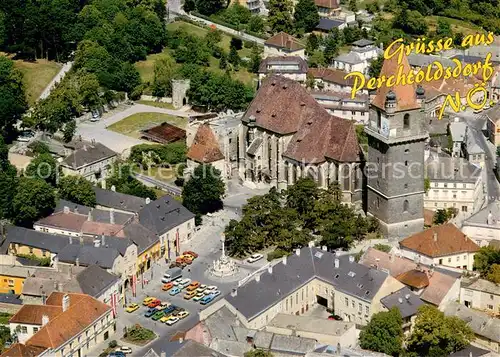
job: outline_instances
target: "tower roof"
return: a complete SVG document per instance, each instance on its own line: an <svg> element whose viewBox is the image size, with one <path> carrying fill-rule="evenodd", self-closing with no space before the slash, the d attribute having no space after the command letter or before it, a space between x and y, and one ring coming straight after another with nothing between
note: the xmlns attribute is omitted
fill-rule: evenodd
<svg viewBox="0 0 500 357"><path fill-rule="evenodd" d="M208 124L201 124L198 129L193 142L187 153L187 157L192 160L196 161L200 163L209 163L224 159L224 156L221 151L219 145L215 136L212 130Z"/></svg>
<svg viewBox="0 0 500 357"><path fill-rule="evenodd" d="M387 95L391 90L396 96L396 111L400 111L411 110L420 108L420 105L417 100L416 93L416 88L414 84L410 85L399 84L392 87L388 87L384 85L377 90L376 95L372 102L373 105L383 110L385 109L385 103ZM399 66L402 66L403 74L408 74L412 70L408 62L407 56L403 54L401 64L397 63L398 56L393 56L392 58L384 60L380 75L379 77L385 76L386 79L390 76L397 75Z"/></svg>

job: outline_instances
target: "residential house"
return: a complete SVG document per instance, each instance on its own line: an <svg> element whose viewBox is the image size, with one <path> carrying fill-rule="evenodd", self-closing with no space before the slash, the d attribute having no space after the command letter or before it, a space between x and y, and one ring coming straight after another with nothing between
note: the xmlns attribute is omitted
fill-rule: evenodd
<svg viewBox="0 0 500 357"><path fill-rule="evenodd" d="M456 226L451 223L441 225L437 225L415 234L399 242L399 248L403 257L416 261L425 265L435 266L439 265L441 266L467 270L473 270L474 260L474 255L479 249L478 245L459 230Z"/></svg>
<svg viewBox="0 0 500 357"><path fill-rule="evenodd" d="M306 77L308 70L307 62L302 58L298 56L283 56L281 57L267 57L261 61L258 72L259 74L259 85L265 77L275 74L276 75L280 75L303 84L306 85Z"/></svg>
<svg viewBox="0 0 500 357"><path fill-rule="evenodd" d="M99 181L109 175L111 167L116 160L117 154L109 148L98 142L93 141L91 142L84 142L82 146L73 152L60 162L63 174L68 175L80 175L92 182Z"/></svg>
<svg viewBox="0 0 500 357"><path fill-rule="evenodd" d="M455 62L449 58L440 56L430 55L416 53L412 53L407 56L409 65L416 71L423 69L425 70L428 66L432 66L433 68L437 68L437 62L444 68L449 67L455 67ZM427 89L426 94L427 96Z"/></svg>
<svg viewBox="0 0 500 357"><path fill-rule="evenodd" d="M343 193L344 201L354 205L360 205L362 190L362 171L363 154L358 142L353 122L330 115L300 84L280 76L267 77L242 119L242 124L239 129L239 176L248 185L265 187L274 186L281 190L293 184L301 177L311 177L322 189L338 182Z"/></svg>
<svg viewBox="0 0 500 357"><path fill-rule="evenodd" d="M29 267L10 265L0 265L0 294L21 294L23 287L25 281L35 269L35 267Z"/></svg>
<svg viewBox="0 0 500 357"><path fill-rule="evenodd" d="M313 32L318 35L325 36L329 36L332 29L336 28L340 30L342 30L348 26L348 24L343 20L337 18L333 19L331 18L321 17L319 22L314 31Z"/></svg>
<svg viewBox="0 0 500 357"><path fill-rule="evenodd" d="M317 348L313 351L305 354L305 357L330 357L333 355L341 355L344 357L389 357L389 355L382 353L365 350L361 349L357 347L353 348L346 348L333 345L322 345Z"/></svg>
<svg viewBox="0 0 500 357"><path fill-rule="evenodd" d="M96 208L99 209L124 213L135 214L139 212L150 200L131 195L116 192L115 186L111 186L109 191L106 188L106 182L104 179L101 183L103 187L93 186L96 197Z"/></svg>
<svg viewBox="0 0 500 357"><path fill-rule="evenodd" d="M481 209L484 201L484 186L481 173L481 169L460 157L451 157L443 153L437 152L432 152L425 162L426 177L430 180L430 187L424 196L424 207L432 210L453 208L460 212L465 216L471 215Z"/></svg>
<svg viewBox="0 0 500 357"><path fill-rule="evenodd" d="M492 242L500 241L500 202L495 200L490 203L484 208L473 215L464 220L462 224L462 231L477 243L480 247L487 246Z"/></svg>
<svg viewBox="0 0 500 357"><path fill-rule="evenodd" d="M256 15L260 14L264 10L263 5L260 0L231 0L231 3L236 3L248 9L252 14Z"/></svg>
<svg viewBox="0 0 500 357"><path fill-rule="evenodd" d="M487 119L487 129L488 137L489 141L495 145L496 147L500 146L500 105L496 105L490 109L485 112ZM500 74L499 77L500 80Z"/></svg>
<svg viewBox="0 0 500 357"><path fill-rule="evenodd" d="M341 54L334 59L333 68L348 72L359 72L367 75L371 61L375 59L382 54L383 51L377 47L373 41L365 39L360 39L354 43L349 53L345 54Z"/></svg>
<svg viewBox="0 0 500 357"><path fill-rule="evenodd" d="M323 91L327 91L340 92L345 93L350 95L355 81L351 78L344 78L348 74L345 72L337 69L329 68L309 68L308 75L314 78L315 82L315 89ZM362 95L367 95L369 94L367 89L363 89L358 92Z"/></svg>
<svg viewBox="0 0 500 357"><path fill-rule="evenodd" d="M323 17L330 17L337 16L341 10L338 0L314 0L315 5L317 6L319 15Z"/></svg>
<svg viewBox="0 0 500 357"><path fill-rule="evenodd" d="M119 276L111 274L97 265L92 265L88 267L84 267L68 266L64 264L59 264L57 269L35 269L32 275L28 277L25 281L22 291L21 299L26 304L44 304L45 300L53 292L58 292L79 293L88 295L106 304L111 304L111 295L121 296L122 292L122 282Z"/></svg>
<svg viewBox="0 0 500 357"><path fill-rule="evenodd" d="M460 289L460 281L461 273L457 273L449 270L442 269L438 267L429 267L397 255L383 252L373 248L368 248L361 258L360 263L366 266L386 272L400 281L420 297L420 299L427 303L435 306L442 310L449 301L454 301L459 299Z"/></svg>
<svg viewBox="0 0 500 357"><path fill-rule="evenodd" d="M449 355L449 357L494 357L497 355L488 350L482 349L473 345L469 345L464 348L460 350Z"/></svg>
<svg viewBox="0 0 500 357"><path fill-rule="evenodd" d="M402 284L384 272L364 266L355 262L353 256L338 256L323 250L311 246L296 250L294 255L282 258L282 262L268 268L264 273L256 275L254 279L237 288L229 295L204 310L202 318L208 315L223 306L227 306L242 322L246 328L259 329L265 326L280 313L302 315L317 304L333 310L335 314L341 316L344 321L366 325L373 314L383 310L380 299L402 288Z"/></svg>
<svg viewBox="0 0 500 357"><path fill-rule="evenodd" d="M466 139L465 144L463 147L463 154L466 159L472 164L483 169L485 165L486 155L485 151L480 144L481 140L480 138L483 134L474 128L468 126L466 132Z"/></svg>
<svg viewBox="0 0 500 357"><path fill-rule="evenodd" d="M461 157L463 144L465 145L467 126L465 122L458 121L459 118L455 118L455 120L449 124L450 133L453 141L452 154L453 157Z"/></svg>
<svg viewBox="0 0 500 357"><path fill-rule="evenodd" d="M193 340L187 339L180 339L178 342L176 341L174 346L172 342L168 347L171 357L191 357L196 356L225 357L227 356L214 350L204 345ZM150 349L143 357L159 357L166 356L166 352L162 350L158 354L154 349Z"/></svg>
<svg viewBox="0 0 500 357"><path fill-rule="evenodd" d="M336 345L340 345L344 347L352 347L356 346L357 340L355 324L353 322L349 322L330 320L326 320L320 317L306 316L298 316L289 314L279 313L266 325L265 330L277 334L292 336L299 336L314 339L320 343Z"/></svg>
<svg viewBox="0 0 500 357"><path fill-rule="evenodd" d="M56 356L61 357L71 355L88 355L93 347L109 339L116 331L116 324L111 307L88 295L71 293L54 292L48 298L45 305L25 305L8 321L12 334L16 334L19 342L13 345L0 356L4 357L17 355L25 357L46 356Z"/></svg>
<svg viewBox="0 0 500 357"><path fill-rule="evenodd" d="M305 47L299 40L288 34L284 32L280 32L265 41L264 46L263 58L272 57L290 56L297 57L295 56L305 59Z"/></svg>
<svg viewBox="0 0 500 357"><path fill-rule="evenodd" d="M381 299L382 305L388 310L389 310L395 307L400 311L403 321L403 330L406 336L410 333L418 312L419 307L425 304L418 295L413 292L406 286L401 289Z"/></svg>
<svg viewBox="0 0 500 357"><path fill-rule="evenodd" d="M490 281L483 279L473 278L464 280L461 285L460 303L461 303L470 308L484 311L488 313L493 314L500 318L500 286Z"/></svg>
<svg viewBox="0 0 500 357"><path fill-rule="evenodd" d="M369 105L369 97L366 95L357 95L354 99L348 94L344 92L311 91L310 93L313 98L330 114L343 119L354 121L359 124L363 124L368 121Z"/></svg>
<svg viewBox="0 0 500 357"><path fill-rule="evenodd" d="M487 314L467 307L457 302L450 302L444 310L445 315L457 317L466 322L468 326L472 329L476 337L475 344L492 351L496 353L500 353L500 319L491 317Z"/></svg>

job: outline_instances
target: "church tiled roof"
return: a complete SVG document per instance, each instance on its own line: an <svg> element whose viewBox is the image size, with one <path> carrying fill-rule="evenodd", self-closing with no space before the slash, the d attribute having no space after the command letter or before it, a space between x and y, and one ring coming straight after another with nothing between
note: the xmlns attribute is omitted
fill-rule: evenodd
<svg viewBox="0 0 500 357"><path fill-rule="evenodd" d="M201 124L198 129L193 142L191 146L188 151L187 156L190 159L200 163L209 163L224 159L224 156L220 149L216 138L212 130L208 124Z"/></svg>

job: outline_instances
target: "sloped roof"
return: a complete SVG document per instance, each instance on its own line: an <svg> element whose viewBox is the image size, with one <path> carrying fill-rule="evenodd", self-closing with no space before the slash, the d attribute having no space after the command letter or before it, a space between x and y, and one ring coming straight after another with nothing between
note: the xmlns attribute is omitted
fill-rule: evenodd
<svg viewBox="0 0 500 357"><path fill-rule="evenodd" d="M330 68L310 68L307 73L315 78L321 79L325 81L337 84L344 86L353 86L355 80L351 77L344 79L347 74L346 72L336 69Z"/></svg>
<svg viewBox="0 0 500 357"><path fill-rule="evenodd" d="M195 356L200 357L221 357L226 356L204 345L192 340L187 340L182 343L180 348L171 356L174 357L191 357Z"/></svg>
<svg viewBox="0 0 500 357"><path fill-rule="evenodd" d="M186 156L190 159L200 163L210 163L224 159L224 156L220 149L218 141L209 124L204 123L199 126L193 141L188 151Z"/></svg>
<svg viewBox="0 0 500 357"><path fill-rule="evenodd" d="M371 301L387 278L388 274L381 271L369 268L350 260L348 256L339 256L339 268L334 267L335 254L312 247L305 247L300 250L300 255L295 254L287 258L286 264L280 263L273 266L272 274L267 271L261 274L259 282L252 280L237 289L237 296L226 295L226 300L248 319L250 319L266 310L311 280L316 278L332 284L338 290L366 301Z"/></svg>
<svg viewBox="0 0 500 357"><path fill-rule="evenodd" d="M314 0L314 2L316 6L330 9L337 9L341 6L339 6L339 2L336 0Z"/></svg>
<svg viewBox="0 0 500 357"><path fill-rule="evenodd" d="M117 154L113 151L99 142L93 143L87 143L64 159L61 163L63 166L67 166L76 169L116 156Z"/></svg>
<svg viewBox="0 0 500 357"><path fill-rule="evenodd" d="M302 58L298 56L279 56L277 57L267 57L261 61L258 72L266 74L271 73L307 73L308 69L307 62ZM297 68L286 68L274 69L269 67L276 65L292 65L297 64Z"/></svg>
<svg viewBox="0 0 500 357"><path fill-rule="evenodd" d="M93 189L96 195L96 203L101 206L106 207L127 211L135 213L139 212L145 205L145 199L138 197L109 190L104 189L94 186Z"/></svg>
<svg viewBox="0 0 500 357"><path fill-rule="evenodd" d="M321 17L316 29L328 31L334 28L337 28L344 24L344 22L339 20L322 17Z"/></svg>
<svg viewBox="0 0 500 357"><path fill-rule="evenodd" d="M299 83L281 76L270 76L264 80L255 98L242 118L243 122L248 123L250 118L254 118L257 126L272 132L280 134L294 134L283 156L292 158L300 162L313 163L323 162L327 157L339 161L360 161L361 152L352 122L330 115Z"/></svg>
<svg viewBox="0 0 500 357"><path fill-rule="evenodd" d="M451 223L447 223L429 228L421 232L415 234L399 242L401 249L408 249L430 257L438 257L452 255L467 252L475 252L479 250L479 246L470 239L455 226Z"/></svg>
<svg viewBox="0 0 500 357"><path fill-rule="evenodd" d="M377 89L375 97L372 102L373 105L383 110L385 110L386 97L389 91L395 92L396 98L396 111L403 111L417 109L421 107L417 102L416 93L416 87L414 84L410 85L406 84L407 85L400 84L389 88L384 84L383 86ZM407 74L412 70L405 55L403 54L401 64L397 63L398 56L393 56L392 58L384 60L383 65L379 77L385 76L387 78L393 75L397 75L399 67L402 67L402 73Z"/></svg>
<svg viewBox="0 0 500 357"><path fill-rule="evenodd" d="M78 274L76 275L76 279L83 293L91 296L96 297L103 293L105 291L111 286L121 280L119 277L108 272L97 265L91 265Z"/></svg>
<svg viewBox="0 0 500 357"><path fill-rule="evenodd" d="M23 305L19 311L9 320L9 323L29 324L36 325L42 325L42 316L46 315L50 319L54 318L62 312L62 306L46 305Z"/></svg>
<svg viewBox="0 0 500 357"><path fill-rule="evenodd" d="M33 357L37 356L47 349L46 348L34 346L27 346L19 343L15 343L7 350L0 355L0 357Z"/></svg>
<svg viewBox="0 0 500 357"><path fill-rule="evenodd" d="M80 265L85 266L97 265L105 269L111 269L113 266L116 259L120 254L115 248L97 247L89 245L69 244L58 254L59 261L75 264L78 259Z"/></svg>
<svg viewBox="0 0 500 357"><path fill-rule="evenodd" d="M141 254L159 241L158 235L153 232L144 226L137 222L133 222L123 228L123 234L130 239L133 243L137 245L137 252L139 256Z"/></svg>
<svg viewBox="0 0 500 357"><path fill-rule="evenodd" d="M490 316L486 313L469 308L459 303L451 301L448 304L444 310L444 314L448 316L455 316L466 322L476 335L482 336L496 342L500 342L500 319Z"/></svg>
<svg viewBox="0 0 500 357"><path fill-rule="evenodd" d="M28 246L45 250L56 254L69 243L69 238L65 236L45 233L21 227L13 226L8 226L6 240L2 246L0 253L3 254L7 254L9 244L18 244Z"/></svg>
<svg viewBox="0 0 500 357"><path fill-rule="evenodd" d="M403 318L406 318L417 314L418 310L420 306L424 305L424 303L419 297L419 296L412 292L409 288L405 286L401 289L389 295L382 298L381 301L382 305L389 309L396 307L400 312Z"/></svg>
<svg viewBox="0 0 500 357"><path fill-rule="evenodd" d="M290 52L296 51L306 48L299 40L288 34L284 32L280 32L265 41L264 45L276 47Z"/></svg>
<svg viewBox="0 0 500 357"><path fill-rule="evenodd" d="M404 284L413 288L420 289L427 287L429 284L429 279L427 274L425 271L417 269L413 269L406 272L400 274L395 278Z"/></svg>
<svg viewBox="0 0 500 357"><path fill-rule="evenodd" d="M24 344L27 346L35 346L47 348L56 348L77 335L94 323L99 318L111 310L111 307L99 301L94 298L84 294L66 293L54 292L48 298L46 304L53 305L62 306L62 297L67 294L70 298L70 305L68 309L52 319L35 334Z"/></svg>

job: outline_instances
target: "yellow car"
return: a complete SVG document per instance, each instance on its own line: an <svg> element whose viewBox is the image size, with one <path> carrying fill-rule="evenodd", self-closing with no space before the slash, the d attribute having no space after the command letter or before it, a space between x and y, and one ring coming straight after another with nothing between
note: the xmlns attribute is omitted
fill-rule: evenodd
<svg viewBox="0 0 500 357"><path fill-rule="evenodd" d="M168 314L166 315L162 317L161 317L159 321L162 323L164 323L168 321L171 317L171 316L172 315Z"/></svg>
<svg viewBox="0 0 500 357"><path fill-rule="evenodd" d="M131 313L137 310L138 308L139 310L139 305L135 303L132 303L127 306L125 310L127 311L125 312Z"/></svg>
<svg viewBox="0 0 500 357"><path fill-rule="evenodd" d="M189 311L183 311L179 312L176 316L177 317L180 319L182 319L188 316L189 315Z"/></svg>
<svg viewBox="0 0 500 357"><path fill-rule="evenodd" d="M184 299L188 300L192 298L197 294L196 291L197 290L193 290L186 292L186 294L184 295Z"/></svg>
<svg viewBox="0 0 500 357"><path fill-rule="evenodd" d="M143 305L146 306L148 305L155 300L157 299L154 297L146 297L143 301Z"/></svg>

